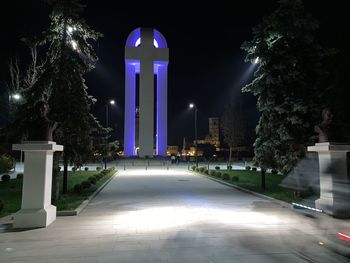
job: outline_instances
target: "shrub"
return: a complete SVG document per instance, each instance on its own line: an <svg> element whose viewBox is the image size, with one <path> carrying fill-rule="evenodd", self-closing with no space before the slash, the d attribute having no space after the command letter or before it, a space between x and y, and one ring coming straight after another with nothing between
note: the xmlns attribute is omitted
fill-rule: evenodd
<svg viewBox="0 0 350 263"><path fill-rule="evenodd" d="M250 170L252 168L250 166L246 166L245 168L246 170Z"/></svg>
<svg viewBox="0 0 350 263"><path fill-rule="evenodd" d="M209 170L205 170L204 173L208 175L209 175Z"/></svg>
<svg viewBox="0 0 350 263"><path fill-rule="evenodd" d="M96 167L96 171L101 171L102 169L102 167L98 167L100 166Z"/></svg>
<svg viewBox="0 0 350 263"><path fill-rule="evenodd" d="M238 181L239 179L240 178L236 175L235 175L231 177L231 181Z"/></svg>
<svg viewBox="0 0 350 263"><path fill-rule="evenodd" d="M89 180L91 184L96 184L96 180L97 181L95 177L93 176L91 176L87 179Z"/></svg>
<svg viewBox="0 0 350 263"><path fill-rule="evenodd" d="M216 172L216 177L219 177L220 178L222 174L221 172Z"/></svg>
<svg viewBox="0 0 350 263"><path fill-rule="evenodd" d="M82 184L78 184L74 185L74 190L73 188L74 193L79 194L81 194L83 192L83 188Z"/></svg>
<svg viewBox="0 0 350 263"><path fill-rule="evenodd" d="M103 176L107 174L108 172L109 174L109 170L107 169L105 169L103 170L99 173Z"/></svg>
<svg viewBox="0 0 350 263"><path fill-rule="evenodd" d="M83 189L87 189L90 188L91 184L90 181L86 180L87 181L83 181L81 184L83 188Z"/></svg>
<svg viewBox="0 0 350 263"><path fill-rule="evenodd" d="M196 168L196 166L191 166L191 168L194 172Z"/></svg>
<svg viewBox="0 0 350 263"><path fill-rule="evenodd" d="M232 165L228 165L227 168L228 170L232 170Z"/></svg>
<svg viewBox="0 0 350 263"><path fill-rule="evenodd" d="M3 176L2 174L1 180L4 182L6 182L10 180L10 175L6 174L4 174Z"/></svg>
<svg viewBox="0 0 350 263"><path fill-rule="evenodd" d="M197 170L200 170L198 171L202 173L207 169L205 167L201 167Z"/></svg>
<svg viewBox="0 0 350 263"><path fill-rule="evenodd" d="M257 171L257 167L252 167L252 171Z"/></svg>
<svg viewBox="0 0 350 263"><path fill-rule="evenodd" d="M93 175L96 179L97 180L101 179L103 177L99 174L94 174L96 175Z"/></svg>
<svg viewBox="0 0 350 263"><path fill-rule="evenodd" d="M0 213L4 207L3 201L1 199L0 202Z"/></svg>
<svg viewBox="0 0 350 263"><path fill-rule="evenodd" d="M16 179L23 179L23 173L18 173L16 177Z"/></svg>
<svg viewBox="0 0 350 263"><path fill-rule="evenodd" d="M215 177L217 173L216 171L210 171L210 175Z"/></svg>
<svg viewBox="0 0 350 263"><path fill-rule="evenodd" d="M10 156L6 154L2 154L4 155L0 155L0 174L3 173L7 173L13 168L15 164L15 160Z"/></svg>
<svg viewBox="0 0 350 263"><path fill-rule="evenodd" d="M87 171L89 170L89 167L85 167L84 170Z"/></svg>
<svg viewBox="0 0 350 263"><path fill-rule="evenodd" d="M76 172L77 168L78 167L73 166L72 169L73 172Z"/></svg>
<svg viewBox="0 0 350 263"><path fill-rule="evenodd" d="M220 170L220 167L219 166L215 166L215 170Z"/></svg>
<svg viewBox="0 0 350 263"><path fill-rule="evenodd" d="M272 169L271 172L273 174L278 174L278 171L276 169Z"/></svg>
<svg viewBox="0 0 350 263"><path fill-rule="evenodd" d="M224 173L223 175L222 173L222 179L225 180L229 180L230 179L230 175L228 173Z"/></svg>

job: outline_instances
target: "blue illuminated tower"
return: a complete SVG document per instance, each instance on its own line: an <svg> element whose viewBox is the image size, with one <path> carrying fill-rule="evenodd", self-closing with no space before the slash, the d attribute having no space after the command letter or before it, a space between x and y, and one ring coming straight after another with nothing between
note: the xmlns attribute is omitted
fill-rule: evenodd
<svg viewBox="0 0 350 263"><path fill-rule="evenodd" d="M136 101L136 75L139 74L139 151L139 157L153 156L154 136L156 139L156 155L166 156L167 148L167 70L169 58L169 50L164 36L158 31L154 29L142 28L138 28L130 33L126 42L125 53L125 111L124 146L124 156L128 157L136 155L135 142L135 123ZM156 133L154 133L154 75L157 75L156 96Z"/></svg>

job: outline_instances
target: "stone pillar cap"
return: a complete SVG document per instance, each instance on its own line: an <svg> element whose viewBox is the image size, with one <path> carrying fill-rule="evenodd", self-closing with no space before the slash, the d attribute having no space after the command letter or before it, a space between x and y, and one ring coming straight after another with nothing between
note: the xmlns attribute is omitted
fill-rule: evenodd
<svg viewBox="0 0 350 263"><path fill-rule="evenodd" d="M308 151L321 152L331 151L338 152L346 152L350 151L350 145L342 143L329 142L326 142L322 143L317 143L313 146L308 146L307 149Z"/></svg>
<svg viewBox="0 0 350 263"><path fill-rule="evenodd" d="M12 149L14 150L21 151L63 151L63 146L61 145L57 145L56 142L50 141L25 141L21 144L16 144L12 145Z"/></svg>

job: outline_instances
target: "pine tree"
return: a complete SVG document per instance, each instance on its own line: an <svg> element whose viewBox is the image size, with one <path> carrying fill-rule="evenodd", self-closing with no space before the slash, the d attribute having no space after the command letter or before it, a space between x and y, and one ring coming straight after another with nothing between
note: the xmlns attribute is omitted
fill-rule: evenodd
<svg viewBox="0 0 350 263"><path fill-rule="evenodd" d="M88 95L83 75L91 70L98 59L89 41L96 41L101 35L90 28L85 20L79 17L85 6L81 5L79 0L49 0L48 2L52 10L50 15L51 23L49 28L38 37L28 40L34 45L39 47L46 48L45 59L45 64L42 72L33 86L27 91L25 97L29 99L22 111L30 109L38 101L43 100L48 102L50 107L50 119L58 123L59 127L54 134L54 140L59 143L64 145L64 151L63 155L64 165L64 179L63 188L65 193L67 190L67 167L69 163L83 163L92 153L92 132L101 131L102 127L90 112L90 108L95 101L94 98ZM54 178L53 183L53 199L58 199L58 170L56 169L53 174ZM58 158L55 158L56 168L58 164Z"/></svg>
<svg viewBox="0 0 350 263"><path fill-rule="evenodd" d="M320 111L320 100L323 88L322 79L326 74L322 63L329 52L322 48L315 37L315 33L318 28L318 22L306 13L301 0L280 0L278 8L271 14L263 19L262 23L253 29L253 39L243 43L242 48L247 52L246 61L260 61L253 81L243 88L243 92L252 92L258 99L257 106L261 114L256 130L257 138L255 142L255 161L263 169L277 169L284 173L290 171L298 160L305 153L305 148L313 134L313 128Z"/></svg>

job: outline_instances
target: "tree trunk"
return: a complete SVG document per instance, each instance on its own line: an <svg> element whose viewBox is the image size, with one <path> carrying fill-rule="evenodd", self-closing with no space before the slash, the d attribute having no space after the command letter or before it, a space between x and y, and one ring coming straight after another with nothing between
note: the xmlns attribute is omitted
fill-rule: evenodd
<svg viewBox="0 0 350 263"><path fill-rule="evenodd" d="M265 177L266 173L266 170L263 168L261 168L261 186L263 191L267 190L266 189L266 175Z"/></svg>
<svg viewBox="0 0 350 263"><path fill-rule="evenodd" d="M229 158L229 162L228 169L231 170L232 162L232 147L230 147Z"/></svg>
<svg viewBox="0 0 350 263"><path fill-rule="evenodd" d="M52 181L52 190L51 197L52 201L57 201L59 198L59 165L60 153L54 153L53 162Z"/></svg>
<svg viewBox="0 0 350 263"><path fill-rule="evenodd" d="M64 158L64 163L63 178L63 194L66 194L68 190L68 159L66 158Z"/></svg>

